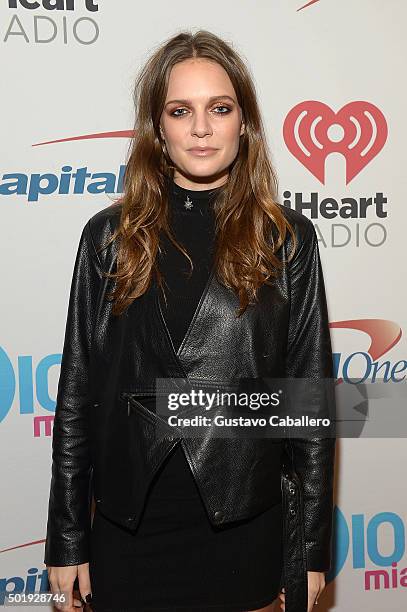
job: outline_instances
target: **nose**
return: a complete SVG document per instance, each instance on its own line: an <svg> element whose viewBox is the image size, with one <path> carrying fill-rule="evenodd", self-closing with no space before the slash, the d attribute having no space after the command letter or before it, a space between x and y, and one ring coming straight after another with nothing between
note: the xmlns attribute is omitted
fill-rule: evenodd
<svg viewBox="0 0 407 612"><path fill-rule="evenodd" d="M191 134L197 136L201 138L210 135L212 135L213 131L211 125L210 119L207 114L205 110L199 111L199 110L195 112L191 126Z"/></svg>

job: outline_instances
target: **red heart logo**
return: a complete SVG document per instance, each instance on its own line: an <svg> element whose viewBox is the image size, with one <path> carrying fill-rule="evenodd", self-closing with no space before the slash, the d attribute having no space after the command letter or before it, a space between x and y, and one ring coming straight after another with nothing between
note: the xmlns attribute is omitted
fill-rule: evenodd
<svg viewBox="0 0 407 612"><path fill-rule="evenodd" d="M320 101L303 101L290 110L284 122L283 131L283 137L288 149L321 183L325 185L325 160L330 153L339 152L346 158L346 185L382 150L387 139L388 131L386 119L378 107L371 103L364 101L356 101L346 104L337 114L328 106ZM343 131L342 139L335 141L328 134L328 130L333 126L340 126Z"/></svg>

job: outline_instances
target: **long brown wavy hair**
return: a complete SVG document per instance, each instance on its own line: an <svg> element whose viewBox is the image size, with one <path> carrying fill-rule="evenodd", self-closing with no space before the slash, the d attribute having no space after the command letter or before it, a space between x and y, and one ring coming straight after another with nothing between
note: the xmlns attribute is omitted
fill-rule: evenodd
<svg viewBox="0 0 407 612"><path fill-rule="evenodd" d="M174 177L174 165L167 152L160 134L159 125L165 102L171 69L178 63L191 58L203 58L220 64L226 71L233 85L243 116L246 131L241 135L238 153L230 168L227 182L219 188L213 205L216 218L215 269L219 281L235 292L239 299L238 317L242 314L251 303L257 301L257 291L264 284L271 284L284 263L276 254L286 238L287 230L293 237L293 249L288 260L293 256L296 246L295 233L275 199L277 191L277 178L271 163L254 85L248 69L232 46L209 31L200 30L195 33L182 32L165 41L152 55L138 74L133 94L136 118L125 172L119 224L108 244L117 239L118 249L116 271L107 275L116 280L115 288L108 298L114 301L112 314L120 315L132 301L146 292L154 274L159 286L163 291L163 281L157 262L157 255L160 250L160 232L165 232L173 244L192 262L187 252L171 232L168 219L168 179Z"/></svg>

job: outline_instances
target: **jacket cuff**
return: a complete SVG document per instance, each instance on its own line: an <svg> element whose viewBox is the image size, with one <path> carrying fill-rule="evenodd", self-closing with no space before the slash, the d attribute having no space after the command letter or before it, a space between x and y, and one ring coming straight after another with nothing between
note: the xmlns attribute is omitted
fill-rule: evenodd
<svg viewBox="0 0 407 612"><path fill-rule="evenodd" d="M71 543L63 542L60 538L56 538L49 536L46 541L45 547L44 564L53 567L58 567L78 565L89 562L89 548L88 541L84 540L80 542Z"/></svg>
<svg viewBox="0 0 407 612"><path fill-rule="evenodd" d="M320 548L312 546L306 544L306 551L307 569L308 571L323 572L328 572L331 567L331 552L329 548Z"/></svg>

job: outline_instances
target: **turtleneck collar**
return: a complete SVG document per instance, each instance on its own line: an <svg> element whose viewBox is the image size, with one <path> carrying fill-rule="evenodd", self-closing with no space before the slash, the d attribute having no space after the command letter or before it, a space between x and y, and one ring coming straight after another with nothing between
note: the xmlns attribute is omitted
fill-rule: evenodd
<svg viewBox="0 0 407 612"><path fill-rule="evenodd" d="M182 187L175 183L174 179L170 178L168 180L168 186L171 205L176 211L183 212L190 215L199 212L201 215L205 212L212 211L212 206L208 206L216 196L220 189L220 187L202 190L193 190Z"/></svg>
<svg viewBox="0 0 407 612"><path fill-rule="evenodd" d="M182 187L175 183L174 179L169 179L169 184L170 190L172 194L177 196L186 200L188 196L190 199L201 200L209 199L212 195L216 195L216 194L220 189L220 187L213 188L209 189L199 190L195 190L189 189Z"/></svg>

